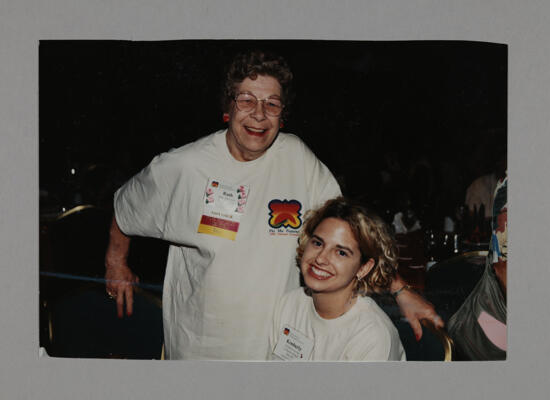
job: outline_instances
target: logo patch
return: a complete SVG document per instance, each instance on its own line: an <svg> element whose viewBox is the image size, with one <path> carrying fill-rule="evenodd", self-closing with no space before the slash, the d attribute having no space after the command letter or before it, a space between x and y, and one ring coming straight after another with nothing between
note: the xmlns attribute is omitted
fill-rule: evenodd
<svg viewBox="0 0 550 400"><path fill-rule="evenodd" d="M270 211L269 216L269 226L276 229L281 228L286 228L297 229L302 225L301 214L301 209L302 207L300 202L296 200L281 200L275 199L270 201L268 205Z"/></svg>

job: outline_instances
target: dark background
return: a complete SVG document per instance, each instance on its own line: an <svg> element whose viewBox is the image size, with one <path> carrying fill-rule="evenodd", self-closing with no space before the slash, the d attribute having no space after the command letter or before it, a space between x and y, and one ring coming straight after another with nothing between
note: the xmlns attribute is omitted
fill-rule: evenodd
<svg viewBox="0 0 550 400"><path fill-rule="evenodd" d="M182 145L223 128L220 94L225 68L237 52L254 48L273 50L286 58L294 74L295 99L283 131L299 135L337 177L345 194L359 198L376 209L388 219L398 210L413 209L425 225L440 227L445 215L452 215L464 199L466 187L477 177L493 170L500 155L506 155L507 85L507 46L498 44L449 41L395 42L181 40L157 42L105 41L41 41L39 48L39 175L41 216L53 215L79 204L93 204L110 215L113 192L157 154ZM44 250L41 242L41 269Z"/></svg>

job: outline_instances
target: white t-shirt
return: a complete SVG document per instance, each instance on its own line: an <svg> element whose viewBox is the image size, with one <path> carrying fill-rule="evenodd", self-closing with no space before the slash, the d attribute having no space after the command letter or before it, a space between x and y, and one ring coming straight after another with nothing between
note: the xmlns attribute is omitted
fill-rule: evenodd
<svg viewBox="0 0 550 400"><path fill-rule="evenodd" d="M269 359L279 359L272 353L285 326L290 327L313 342L313 347L308 360L319 361L369 361L406 360L405 352L399 337L397 330L385 312L369 297L359 297L353 307L340 317L333 319L325 319L319 316L316 310L311 297L305 294L303 288L299 288L289 293L285 294L276 307L269 341L268 354Z"/></svg>
<svg viewBox="0 0 550 400"><path fill-rule="evenodd" d="M465 198L465 202L471 212L475 207L479 210L482 204L485 206L485 218L490 218L492 214L493 197L497 184L496 174L492 173L480 177L474 180L467 189Z"/></svg>
<svg viewBox="0 0 550 400"><path fill-rule="evenodd" d="M227 147L224 131L219 131L190 144L155 157L150 165L126 183L115 195L115 215L120 228L125 234L160 238L171 242L163 291L163 311L166 357L172 359L264 359L274 305L283 294L299 286L299 272L294 260L298 234L306 211L340 194L338 184L326 166L319 161L300 139L293 135L281 133L265 154L253 161L239 162L232 157ZM221 185L246 186L248 197L234 240L197 232L204 213L206 184L213 179Z"/></svg>

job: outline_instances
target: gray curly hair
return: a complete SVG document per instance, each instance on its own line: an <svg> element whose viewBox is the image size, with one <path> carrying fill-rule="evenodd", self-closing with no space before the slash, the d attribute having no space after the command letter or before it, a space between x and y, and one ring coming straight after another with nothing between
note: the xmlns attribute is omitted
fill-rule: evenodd
<svg viewBox="0 0 550 400"><path fill-rule="evenodd" d="M293 75L286 61L280 56L264 51L255 50L237 55L227 69L222 96L222 108L224 112L228 110L235 92L236 86L242 82L245 78L256 79L258 75L270 76L276 79L281 86L282 92L282 100L285 105L282 116L283 119L287 117L289 108L293 98L291 86Z"/></svg>

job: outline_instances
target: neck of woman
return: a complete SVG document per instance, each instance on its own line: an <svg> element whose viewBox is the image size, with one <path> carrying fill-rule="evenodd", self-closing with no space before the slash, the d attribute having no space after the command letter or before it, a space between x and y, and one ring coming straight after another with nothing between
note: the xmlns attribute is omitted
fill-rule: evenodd
<svg viewBox="0 0 550 400"><path fill-rule="evenodd" d="M317 292L313 292L312 295L313 302L318 315L324 319L334 319L341 316L351 309L357 300L357 295L354 295L353 290L348 290L341 292L333 292L329 293Z"/></svg>

